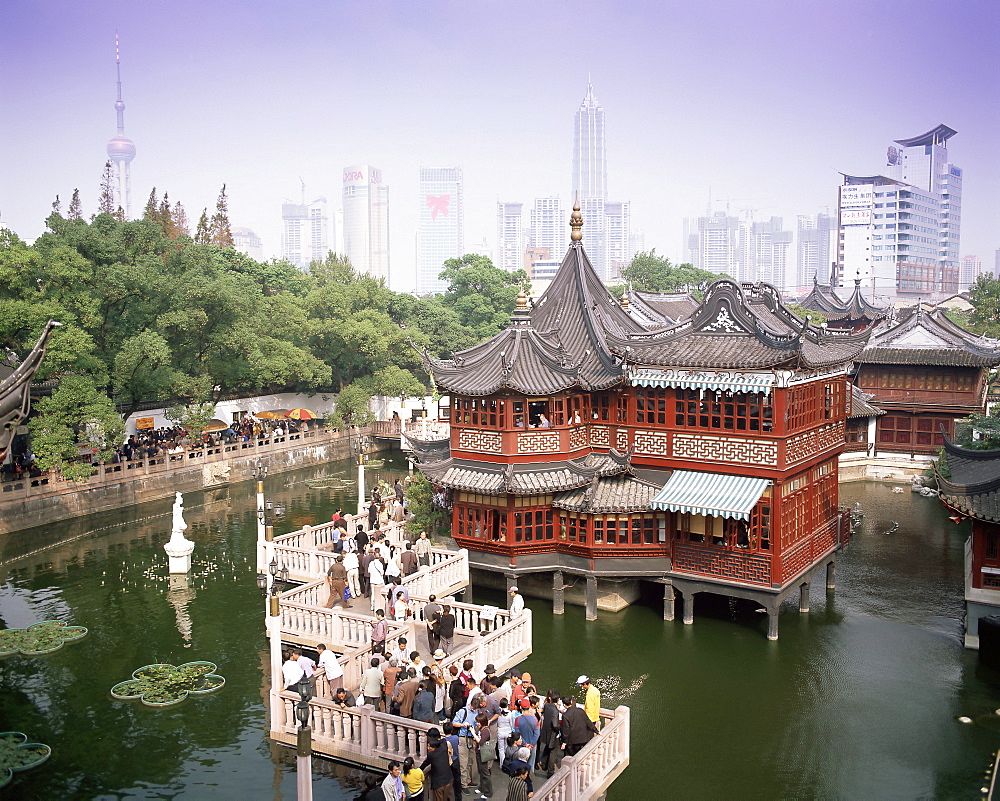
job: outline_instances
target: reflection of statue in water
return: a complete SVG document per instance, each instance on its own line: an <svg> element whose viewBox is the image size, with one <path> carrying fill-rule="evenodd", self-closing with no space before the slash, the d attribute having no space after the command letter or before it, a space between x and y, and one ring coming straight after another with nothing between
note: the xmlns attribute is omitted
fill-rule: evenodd
<svg viewBox="0 0 1000 801"><path fill-rule="evenodd" d="M27 416L30 410L30 381L40 366L44 356L47 342L52 330L62 324L51 320L46 325L35 346L22 363L0 382L0 460L4 459L8 447L17 427Z"/></svg>
<svg viewBox="0 0 1000 801"><path fill-rule="evenodd" d="M176 626L184 641L184 648L191 648L192 623L188 608L189 603L195 598L196 592L190 585L190 577L186 574L178 574L174 573L169 576L169 588L167 594L167 600L175 609Z"/></svg>

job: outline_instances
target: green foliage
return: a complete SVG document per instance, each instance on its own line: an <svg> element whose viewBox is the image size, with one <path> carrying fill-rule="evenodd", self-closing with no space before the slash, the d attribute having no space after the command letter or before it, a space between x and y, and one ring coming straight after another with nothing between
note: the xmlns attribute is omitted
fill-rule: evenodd
<svg viewBox="0 0 1000 801"><path fill-rule="evenodd" d="M445 269L439 275L440 279L449 283L448 289L441 297L442 305L453 310L462 324L472 329L477 341L491 337L507 326L520 290L528 291L531 283L523 269L512 272L495 267L487 257L473 254L468 254L460 258L450 259L444 262Z"/></svg>
<svg viewBox="0 0 1000 801"><path fill-rule="evenodd" d="M101 393L90 379L77 375L64 375L57 389L50 397L39 399L34 405L36 413L29 422L33 448L39 465L43 470L58 469L68 480L84 480L94 472L89 458L92 454L103 461L111 457L115 446L122 441L124 426L109 398Z"/></svg>
<svg viewBox="0 0 1000 801"><path fill-rule="evenodd" d="M110 160L106 161L102 175L99 198L98 215L103 214L112 215L115 213L114 200L114 177L112 163ZM58 213L58 210L54 207L54 212Z"/></svg>
<svg viewBox="0 0 1000 801"><path fill-rule="evenodd" d="M823 313L805 308L798 304L794 303L787 304L787 308L801 319L806 320L816 325L822 325L828 321Z"/></svg>
<svg viewBox="0 0 1000 801"><path fill-rule="evenodd" d="M39 656L59 650L64 644L76 641L88 634L88 629L81 626L68 626L63 621L52 620L39 622L25 628L11 628L0 631L0 658L19 653L25 656Z"/></svg>
<svg viewBox="0 0 1000 801"><path fill-rule="evenodd" d="M133 672L133 678L114 685L110 691L113 697L123 700L140 699L145 705L159 707L174 705L184 700L190 695L201 695L216 691L224 686L225 678L213 672L218 668L213 662L197 661L176 666L169 664L153 664L142 667Z"/></svg>
<svg viewBox="0 0 1000 801"><path fill-rule="evenodd" d="M450 512L443 506L434 502L434 485L422 475L418 473L412 477L406 491L407 499L407 507L412 516L406 525L406 529L409 533L418 534L425 530L430 539L450 536L451 526Z"/></svg>
<svg viewBox="0 0 1000 801"><path fill-rule="evenodd" d="M1000 281L986 274L980 274L970 289L970 301L973 307L968 316L970 330L974 333L981 334L996 338L1000 336Z"/></svg>
<svg viewBox="0 0 1000 801"><path fill-rule="evenodd" d="M703 289L713 281L727 276L713 273L695 268L690 264L672 265L668 259L657 255L654 250L637 254L629 265L622 272L622 276L635 290L662 293L682 292L697 289Z"/></svg>
<svg viewBox="0 0 1000 801"><path fill-rule="evenodd" d="M167 419L183 428L190 434L196 435L201 433L205 427L214 417L216 405L213 401L203 401L176 405L168 408L164 411L164 415Z"/></svg>
<svg viewBox="0 0 1000 801"><path fill-rule="evenodd" d="M990 414L986 415L974 413L968 417L958 422L968 424L965 426L956 426L957 430L963 427L968 431L968 435L962 438L961 446L974 450L989 450L1000 449L1000 409L996 409Z"/></svg>

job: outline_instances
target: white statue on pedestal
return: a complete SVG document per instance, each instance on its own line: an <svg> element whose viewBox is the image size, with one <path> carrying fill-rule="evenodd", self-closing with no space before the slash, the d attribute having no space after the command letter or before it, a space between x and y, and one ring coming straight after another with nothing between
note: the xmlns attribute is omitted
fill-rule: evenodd
<svg viewBox="0 0 1000 801"><path fill-rule="evenodd" d="M169 573L190 573L191 565L191 555L194 549L194 543L183 537L187 526L183 518L183 503L181 493L177 492L173 509L171 536L170 541L163 546L169 558Z"/></svg>

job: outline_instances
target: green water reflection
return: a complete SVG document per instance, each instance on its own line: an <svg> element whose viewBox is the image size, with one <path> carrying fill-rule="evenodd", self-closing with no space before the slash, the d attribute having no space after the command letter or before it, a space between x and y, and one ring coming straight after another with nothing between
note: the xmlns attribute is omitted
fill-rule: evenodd
<svg viewBox="0 0 1000 801"><path fill-rule="evenodd" d="M961 643L963 544L968 531L949 522L935 499L892 493L889 486L855 484L842 487L843 502L860 502L867 515L864 528L838 564L838 590L832 597L815 587L810 615L801 615L793 603L782 609L779 642L765 640L766 618L746 605L711 596L700 598L693 626L661 621L662 604L653 586L643 603L588 624L577 606L556 617L546 601L527 599L535 614L534 654L527 664L540 690L567 690L579 673L589 673L603 689L605 707L624 702L632 708L632 764L608 795L610 799L821 798L968 798L977 794L983 772L1000 740L993 709L1000 706L996 673L981 668ZM162 545L169 537L170 501L3 536L0 548L7 581L0 589L0 618L7 627L53 618L90 628L88 637L44 658L0 660L0 730L17 729L54 748L47 764L16 777L6 792L17 798L147 798L294 799L294 770L289 750L270 746L265 736L262 607L253 572L255 525L251 483L228 489L184 496L189 537L197 543L190 587L170 586ZM222 691L161 710L113 700L107 690L146 663L213 661L227 682ZM343 464L269 477L267 496L286 505L277 533L327 519L335 507L353 500L349 492L309 488L305 479L350 468ZM317 759L315 798L350 799L357 771ZM498 595L477 590L477 601L500 601ZM959 714L976 719L970 726L955 723Z"/></svg>

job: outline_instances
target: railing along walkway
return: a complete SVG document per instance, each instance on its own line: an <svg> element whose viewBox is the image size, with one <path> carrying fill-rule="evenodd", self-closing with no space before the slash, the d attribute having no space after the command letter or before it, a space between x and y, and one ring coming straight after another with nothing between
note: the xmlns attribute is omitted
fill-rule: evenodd
<svg viewBox="0 0 1000 801"><path fill-rule="evenodd" d="M209 446L205 445L193 447L173 456L165 453L152 457L135 458L131 460L98 464L93 475L81 482L67 480L53 470L33 478L26 477L0 482L0 498L7 500L54 496L108 485L112 485L202 465L223 465L236 459L243 459L286 451L291 447L304 444L313 445L331 444L348 438L347 432L321 429L313 431L298 432L281 436L271 436Z"/></svg>

